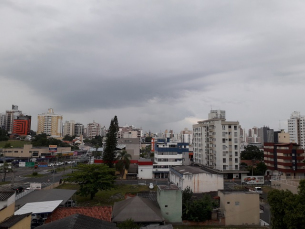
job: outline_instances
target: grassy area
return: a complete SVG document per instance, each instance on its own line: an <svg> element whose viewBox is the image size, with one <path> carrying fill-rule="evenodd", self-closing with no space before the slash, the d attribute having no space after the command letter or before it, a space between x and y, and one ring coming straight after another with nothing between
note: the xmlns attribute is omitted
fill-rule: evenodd
<svg viewBox="0 0 305 229"><path fill-rule="evenodd" d="M6 182L0 182L0 185L3 185L11 183L8 181L4 181Z"/></svg>
<svg viewBox="0 0 305 229"><path fill-rule="evenodd" d="M0 141L0 148L3 148L4 147L6 143L10 143L13 148L17 148L22 147L25 145L32 144L28 141L13 140L10 140L6 141Z"/></svg>
<svg viewBox="0 0 305 229"><path fill-rule="evenodd" d="M115 202L120 201L125 199L125 195L126 193L130 193L135 194L142 191L149 191L149 190L148 186L144 185L116 185L115 189L103 191L99 191L96 195L93 200L90 200L90 196L84 197L82 197L78 195L76 195L76 200L79 206L102 206L113 205L114 203ZM68 189L77 190L79 189L79 185L75 184L65 184L58 186L57 189Z"/></svg>

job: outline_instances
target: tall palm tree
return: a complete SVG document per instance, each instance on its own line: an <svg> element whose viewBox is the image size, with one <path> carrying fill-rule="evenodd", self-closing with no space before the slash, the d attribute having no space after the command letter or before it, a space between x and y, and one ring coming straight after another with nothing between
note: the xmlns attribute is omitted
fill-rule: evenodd
<svg viewBox="0 0 305 229"><path fill-rule="evenodd" d="M122 178L124 175L125 170L129 171L128 170L130 165L130 159L132 158L130 154L128 154L126 150L121 150L123 151L120 151L118 156L117 157L118 162L117 162L115 166L117 171L119 171L121 175Z"/></svg>

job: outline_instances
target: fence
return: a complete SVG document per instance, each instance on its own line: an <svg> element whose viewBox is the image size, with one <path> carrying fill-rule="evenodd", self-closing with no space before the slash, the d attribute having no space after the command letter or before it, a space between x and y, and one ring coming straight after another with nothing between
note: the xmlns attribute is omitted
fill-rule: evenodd
<svg viewBox="0 0 305 229"><path fill-rule="evenodd" d="M25 190L25 191L20 193L17 195L16 196L16 200L17 200L21 198L34 191L34 189L29 189L31 190Z"/></svg>

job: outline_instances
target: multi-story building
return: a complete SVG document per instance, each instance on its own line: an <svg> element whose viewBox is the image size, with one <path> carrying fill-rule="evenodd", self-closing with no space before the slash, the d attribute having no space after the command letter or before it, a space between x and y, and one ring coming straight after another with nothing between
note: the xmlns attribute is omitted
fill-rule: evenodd
<svg viewBox="0 0 305 229"><path fill-rule="evenodd" d="M152 138L152 147L151 151L154 152L154 163L153 168L154 178L168 178L169 170L170 166L182 165L184 156L185 153L188 157L189 151L189 144L187 143L183 143L171 142L170 143L169 138L164 139L156 138Z"/></svg>
<svg viewBox="0 0 305 229"><path fill-rule="evenodd" d="M80 136L84 134L84 125L80 123L76 123L74 126L74 133L76 136Z"/></svg>
<svg viewBox="0 0 305 229"><path fill-rule="evenodd" d="M23 136L30 135L31 127L31 116L23 115L21 115L16 118L18 119L14 119L13 125L13 129L12 134L15 135Z"/></svg>
<svg viewBox="0 0 305 229"><path fill-rule="evenodd" d="M267 171L267 175L274 175L295 176L304 176L305 172L305 167L304 158L305 154L303 149L296 143L264 143L264 161L268 169Z"/></svg>
<svg viewBox="0 0 305 229"><path fill-rule="evenodd" d="M38 115L38 121L37 130L37 134L45 133L46 134L52 136L50 137L58 138L62 137L62 119L63 119L62 115L56 114L54 112L52 108L50 108L47 113L43 113Z"/></svg>
<svg viewBox="0 0 305 229"><path fill-rule="evenodd" d="M226 121L225 116L225 111L221 110L212 110L209 115L209 119L202 121L198 121L198 124L193 125L193 154L194 163L200 164L208 167L222 171L227 170L239 170L240 156L240 126L238 121Z"/></svg>
<svg viewBox="0 0 305 229"><path fill-rule="evenodd" d="M69 135L70 136L74 136L75 134L75 121L73 120L69 121L66 121L63 126L63 136Z"/></svg>
<svg viewBox="0 0 305 229"><path fill-rule="evenodd" d="M139 138L143 137L143 133L141 128L136 128L133 126L126 126L122 127L119 127L118 136L118 138Z"/></svg>
<svg viewBox="0 0 305 229"><path fill-rule="evenodd" d="M96 136L100 136L101 134L101 126L100 124L95 122L94 120L92 123L87 124L86 133L86 137L92 139L90 138L94 138Z"/></svg>
<svg viewBox="0 0 305 229"><path fill-rule="evenodd" d="M0 128L5 129L5 121L6 115L1 113L0 114Z"/></svg>
<svg viewBox="0 0 305 229"><path fill-rule="evenodd" d="M291 115L289 120L288 118L288 132L290 136L290 141L295 143L301 146L302 149L305 149L305 116L301 116L300 113L300 112L294 111Z"/></svg>
<svg viewBox="0 0 305 229"><path fill-rule="evenodd" d="M12 110L7 110L6 113L4 125L5 126L5 130L10 134L12 134L13 130L13 127L14 121L18 116L22 115L22 113L19 109L18 111L18 106L16 105L12 105Z"/></svg>
<svg viewBox="0 0 305 229"><path fill-rule="evenodd" d="M258 136L260 141L259 142L263 145L265 144L263 143L270 142L275 142L274 131L274 130L269 128L269 127L264 126L264 127L259 128L258 131Z"/></svg>
<svg viewBox="0 0 305 229"><path fill-rule="evenodd" d="M180 141L185 143L189 143L191 146L192 142L193 133L192 131L187 129L186 127L184 130L180 132Z"/></svg>

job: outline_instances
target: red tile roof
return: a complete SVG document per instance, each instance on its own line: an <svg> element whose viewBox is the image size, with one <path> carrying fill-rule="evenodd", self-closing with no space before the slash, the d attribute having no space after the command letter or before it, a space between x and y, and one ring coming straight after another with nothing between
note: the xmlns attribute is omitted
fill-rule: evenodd
<svg viewBox="0 0 305 229"><path fill-rule="evenodd" d="M46 221L46 223L47 223L64 218L71 215L76 214L80 214L84 215L98 219L106 221L111 222L112 208L111 206L95 206L93 207L68 207L58 208L53 212L51 216L50 215Z"/></svg>

